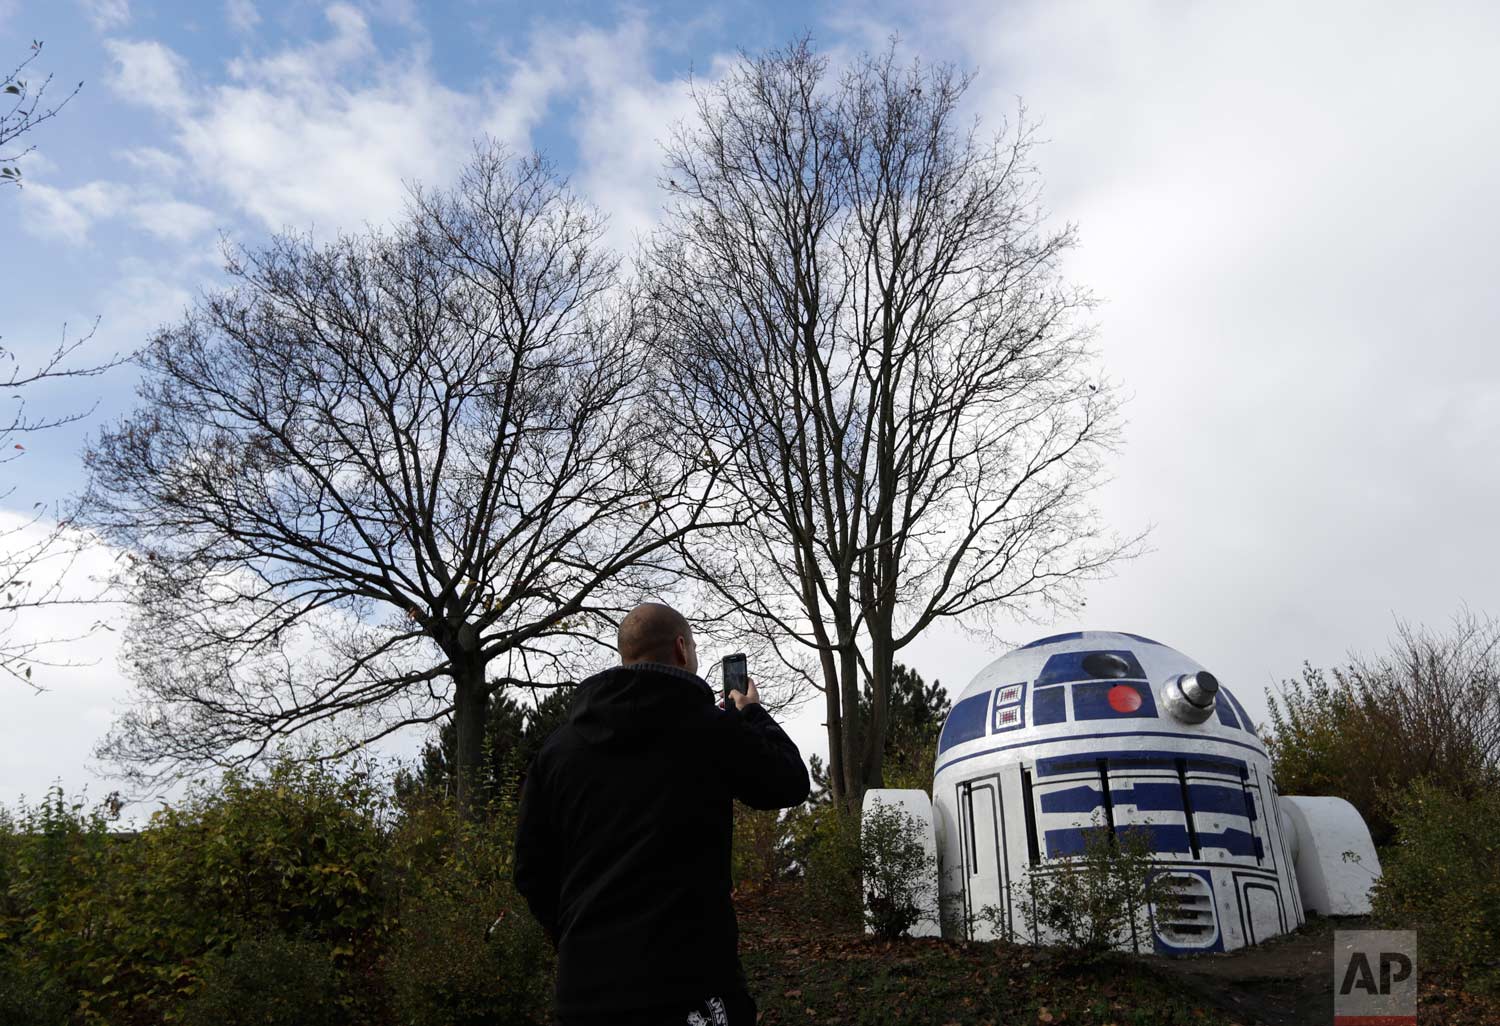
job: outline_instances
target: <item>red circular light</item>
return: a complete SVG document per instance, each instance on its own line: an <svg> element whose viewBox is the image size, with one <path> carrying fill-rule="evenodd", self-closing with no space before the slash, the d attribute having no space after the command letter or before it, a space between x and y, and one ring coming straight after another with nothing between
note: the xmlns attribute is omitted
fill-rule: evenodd
<svg viewBox="0 0 1500 1026"><path fill-rule="evenodd" d="M1141 695L1136 688L1126 685L1116 685L1110 689L1107 695L1108 701L1112 709L1119 713L1129 713L1137 711L1141 707L1142 701Z"/></svg>

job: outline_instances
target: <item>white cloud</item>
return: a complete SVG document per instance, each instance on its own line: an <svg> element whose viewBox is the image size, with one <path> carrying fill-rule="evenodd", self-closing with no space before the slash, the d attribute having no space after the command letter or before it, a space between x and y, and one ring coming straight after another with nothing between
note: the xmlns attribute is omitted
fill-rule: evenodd
<svg viewBox="0 0 1500 1026"><path fill-rule="evenodd" d="M662 143L668 140L673 124L693 112L687 75L658 79L651 68L656 31L646 19L630 16L613 28L546 25L531 36L522 55L505 55L510 68L504 94L493 105L488 130L503 137L516 131L512 126L533 124L551 104L565 98L575 105L568 124L577 147L577 169L571 176L574 186L611 217L605 243L627 253L638 235L647 232L659 218L663 196L656 184L663 165ZM700 87L711 82L726 68L724 58L710 58L696 78Z"/></svg>
<svg viewBox="0 0 1500 1026"><path fill-rule="evenodd" d="M167 199L142 200L132 205L129 212L130 219L140 227L161 239L182 243L189 242L210 230L214 224L214 214L205 208L191 203Z"/></svg>
<svg viewBox="0 0 1500 1026"><path fill-rule="evenodd" d="M253 0L226 0L225 7L225 16L232 28L241 33L249 33L258 25L261 19Z"/></svg>
<svg viewBox="0 0 1500 1026"><path fill-rule="evenodd" d="M41 237L59 238L74 244L80 244L87 240L90 227L98 219L114 215L125 205L129 190L115 183L97 181L69 189L60 189L40 183L29 184L24 191L23 221L31 232Z"/></svg>
<svg viewBox="0 0 1500 1026"><path fill-rule="evenodd" d="M0 699L6 712L6 744L0 747L0 805L13 806L23 797L33 805L56 783L71 800L86 791L92 805L121 784L111 776L115 768L96 759L92 752L133 698L133 687L120 666L121 644L128 626L128 609L120 602L84 605L65 605L22 610L8 626L7 642L13 646L45 643L37 652L32 681L42 689L39 693L8 677L0 683ZM58 598L75 600L100 595L100 585L115 568L121 550L101 544L85 550L65 571L59 561L49 580L60 580ZM41 541L53 524L12 509L0 508L0 539L17 548ZM371 745L370 752L383 760L410 759L418 753L426 731L411 727ZM180 785L127 807L122 829L138 828L161 801L178 799L186 789ZM61 645L46 644L87 634L87 640ZM98 621L106 626L89 630Z"/></svg>
<svg viewBox="0 0 1500 1026"><path fill-rule="evenodd" d="M505 89L473 94L456 93L437 80L421 50L389 59L376 50L365 16L349 4L335 4L325 11L330 30L326 37L257 58L244 57L228 62L228 84L189 90L184 61L159 43L121 44L115 54L121 65L116 87L172 116L179 153L197 180L224 192L234 206L269 228L356 229L365 221L383 222L400 212L408 180L443 185L464 161L474 136L489 129L507 141L523 145L530 126L543 110L550 84L523 80L518 104L511 106Z"/></svg>
<svg viewBox="0 0 1500 1026"><path fill-rule="evenodd" d="M160 187L136 187L116 182L96 181L72 188L58 188L42 183L31 183L25 190L23 221L28 230L39 237L59 239L78 246L88 240L90 230L96 222L114 218L123 218L161 239L176 242L190 242L212 228L214 219L212 212L198 205L169 198Z"/></svg>
<svg viewBox="0 0 1500 1026"><path fill-rule="evenodd" d="M183 163L180 158L161 149L147 146L133 148L117 151L117 156L132 167L160 178L173 178L182 170Z"/></svg>
<svg viewBox="0 0 1500 1026"><path fill-rule="evenodd" d="M32 682L47 690L34 694L7 677L0 685L6 711L7 743L0 747L0 795L7 803L22 794L37 800L54 780L62 779L74 791L85 782L92 744L109 721L111 705L126 689L115 662L119 649L119 633L101 630L86 642L38 651L38 655L50 661L82 664L69 666L34 665ZM23 611L7 631L7 642L16 645L75 637L97 619L109 619L111 607L52 606ZM115 553L102 548L84 553L64 576L60 597L81 597L98 591L90 579L109 572ZM0 533L7 545L20 547L42 541L51 525L12 510L0 509ZM93 789L93 797L102 797L101 790Z"/></svg>
<svg viewBox="0 0 1500 1026"><path fill-rule="evenodd" d="M111 88L122 97L130 101L164 113L181 115L187 110L189 103L185 78L187 62L163 44L153 41L132 41L108 40L104 45L118 65L109 82Z"/></svg>
<svg viewBox="0 0 1500 1026"><path fill-rule="evenodd" d="M82 0L82 5L95 29L102 32L115 29L129 22L131 16L128 0Z"/></svg>

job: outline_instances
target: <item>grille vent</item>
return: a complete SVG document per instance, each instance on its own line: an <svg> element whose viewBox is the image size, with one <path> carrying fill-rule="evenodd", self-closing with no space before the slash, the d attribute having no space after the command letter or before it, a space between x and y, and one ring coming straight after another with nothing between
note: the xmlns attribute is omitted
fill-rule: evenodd
<svg viewBox="0 0 1500 1026"><path fill-rule="evenodd" d="M1157 933L1161 941L1176 947L1206 947L1214 943L1218 934L1213 906L1212 888L1207 880L1195 874L1165 874L1165 882L1178 898L1178 906L1169 916L1153 907L1152 911Z"/></svg>

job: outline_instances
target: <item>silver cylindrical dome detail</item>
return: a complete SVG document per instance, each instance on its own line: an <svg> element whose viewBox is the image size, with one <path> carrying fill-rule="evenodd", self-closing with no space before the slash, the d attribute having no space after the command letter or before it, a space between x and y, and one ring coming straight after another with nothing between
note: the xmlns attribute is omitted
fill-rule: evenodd
<svg viewBox="0 0 1500 1026"><path fill-rule="evenodd" d="M1163 704L1172 716L1182 722L1192 724L1205 722L1214 712L1219 683L1213 675L1205 670L1194 673L1178 675L1167 682L1162 689Z"/></svg>
<svg viewBox="0 0 1500 1026"><path fill-rule="evenodd" d="M1214 705L1220 682L1208 671L1200 671L1180 678L1180 686L1188 701L1197 706L1211 709Z"/></svg>

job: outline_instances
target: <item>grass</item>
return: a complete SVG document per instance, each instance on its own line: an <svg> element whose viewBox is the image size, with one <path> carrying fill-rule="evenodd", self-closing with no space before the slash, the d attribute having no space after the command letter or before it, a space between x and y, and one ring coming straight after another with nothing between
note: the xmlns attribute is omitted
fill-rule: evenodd
<svg viewBox="0 0 1500 1026"><path fill-rule="evenodd" d="M937 1026L997 1026L1012 1023L1064 1023L1091 1026L1227 1026L1232 1022L1216 1009L1184 999L1180 986L1127 957L1112 955L1088 964L1055 951L1000 943L966 943L924 938L883 941L812 922L798 907L795 889L777 888L760 894L738 894L742 961L764 1025L836 1023L852 1026L890 1026L931 1023Z"/></svg>

